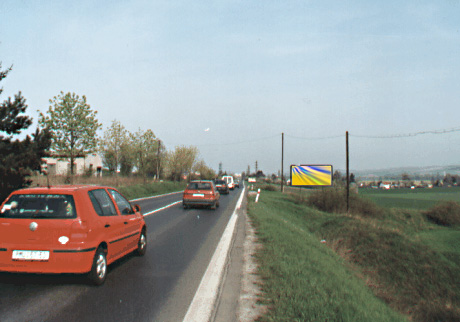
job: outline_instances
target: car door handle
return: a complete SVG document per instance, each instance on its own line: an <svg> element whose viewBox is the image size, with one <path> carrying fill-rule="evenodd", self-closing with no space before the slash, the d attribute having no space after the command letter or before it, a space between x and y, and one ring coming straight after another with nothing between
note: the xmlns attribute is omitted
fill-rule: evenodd
<svg viewBox="0 0 460 322"><path fill-rule="evenodd" d="M110 227L110 224L107 224L103 227L107 228Z"/></svg>
<svg viewBox="0 0 460 322"><path fill-rule="evenodd" d="M125 225L129 223L125 221L124 223Z"/></svg>

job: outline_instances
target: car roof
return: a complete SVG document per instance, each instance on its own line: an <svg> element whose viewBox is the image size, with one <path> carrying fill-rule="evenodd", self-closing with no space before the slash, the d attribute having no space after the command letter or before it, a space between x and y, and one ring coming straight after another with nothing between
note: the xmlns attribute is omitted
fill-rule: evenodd
<svg viewBox="0 0 460 322"><path fill-rule="evenodd" d="M112 188L107 186L97 185L57 185L47 187L49 186L32 187L21 189L14 191L14 193L21 193L19 194L27 193L36 194L41 193L39 194L62 193L70 193L81 190L91 190L99 188Z"/></svg>

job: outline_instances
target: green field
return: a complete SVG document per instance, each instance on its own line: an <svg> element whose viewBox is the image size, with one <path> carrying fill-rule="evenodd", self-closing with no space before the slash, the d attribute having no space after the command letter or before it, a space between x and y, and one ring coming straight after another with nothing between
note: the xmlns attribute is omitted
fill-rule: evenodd
<svg viewBox="0 0 460 322"><path fill-rule="evenodd" d="M460 202L460 187L452 187L450 188L431 188L433 189L423 188L409 189L405 188L399 189L384 190L380 189L364 188L359 189L359 195L366 197L372 200L377 204L381 206L390 208L394 207L398 208L417 209L424 210L430 208L440 201L448 200L452 200Z"/></svg>

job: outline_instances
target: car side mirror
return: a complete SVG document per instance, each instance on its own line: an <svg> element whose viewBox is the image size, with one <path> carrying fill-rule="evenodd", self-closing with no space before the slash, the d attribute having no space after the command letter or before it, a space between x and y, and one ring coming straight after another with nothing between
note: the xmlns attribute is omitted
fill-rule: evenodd
<svg viewBox="0 0 460 322"><path fill-rule="evenodd" d="M133 208L135 212L139 212L140 213L141 211L141 207L137 204L136 203L133 207Z"/></svg>

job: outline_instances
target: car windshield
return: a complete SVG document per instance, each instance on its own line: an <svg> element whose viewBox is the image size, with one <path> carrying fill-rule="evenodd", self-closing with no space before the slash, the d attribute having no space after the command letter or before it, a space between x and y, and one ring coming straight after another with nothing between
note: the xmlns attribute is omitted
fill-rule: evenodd
<svg viewBox="0 0 460 322"><path fill-rule="evenodd" d="M209 182L190 182L187 188L189 190L211 190L211 183Z"/></svg>
<svg viewBox="0 0 460 322"><path fill-rule="evenodd" d="M2 208L0 213L0 217L13 218L60 218L62 219L75 218L76 214L74 200L71 195L51 194L22 194L18 195L14 195L9 198Z"/></svg>

